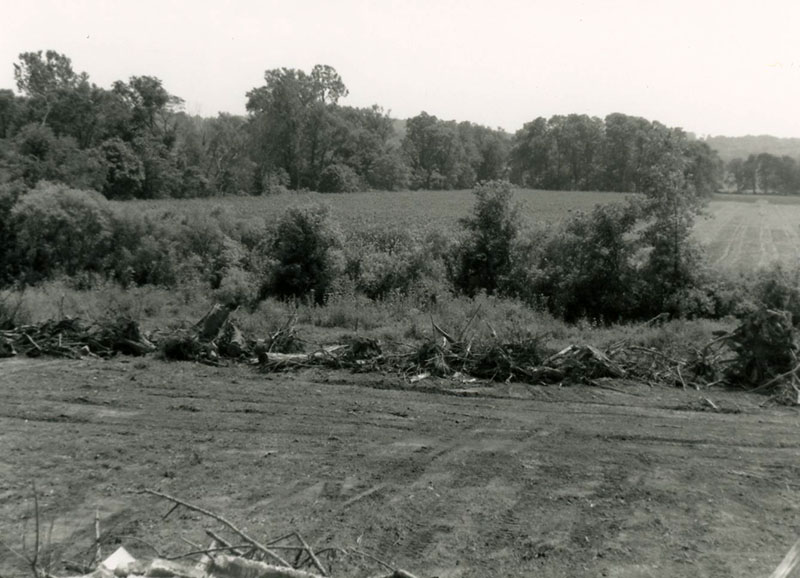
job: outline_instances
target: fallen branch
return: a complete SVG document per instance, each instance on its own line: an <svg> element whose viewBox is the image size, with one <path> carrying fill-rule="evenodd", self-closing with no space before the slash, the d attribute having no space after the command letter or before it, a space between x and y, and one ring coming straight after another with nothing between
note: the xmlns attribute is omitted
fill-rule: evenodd
<svg viewBox="0 0 800 578"><path fill-rule="evenodd" d="M290 564L280 556L245 533L227 519L217 514L203 508L196 506L164 493L149 489L146 489L141 492L154 495L181 505L191 510L201 513L218 521L227 527L251 545L270 557L284 566L291 568Z"/></svg>
<svg viewBox="0 0 800 578"><path fill-rule="evenodd" d="M769 578L787 578L790 574L800 562L800 540L798 540L792 547L775 570L772 573Z"/></svg>
<svg viewBox="0 0 800 578"><path fill-rule="evenodd" d="M206 529L206 534L214 540L215 540L222 545L230 549L232 553L241 556L242 552L231 545L231 543L224 539L216 533L210 529Z"/></svg>
<svg viewBox="0 0 800 578"><path fill-rule="evenodd" d="M314 565L319 571L323 576L328 576L328 572L324 568L311 548L308 544L299 533L296 532L295 535L301 543L308 554L309 557Z"/></svg>

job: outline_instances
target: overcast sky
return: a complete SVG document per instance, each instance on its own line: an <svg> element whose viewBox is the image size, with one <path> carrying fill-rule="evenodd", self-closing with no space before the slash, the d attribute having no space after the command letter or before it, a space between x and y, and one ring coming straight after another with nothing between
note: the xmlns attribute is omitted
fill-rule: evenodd
<svg viewBox="0 0 800 578"><path fill-rule="evenodd" d="M538 116L575 113L603 116L614 111L643 116L702 135L768 134L800 137L800 1L584 0L327 0L172 0L6 0L0 25L0 87L14 88L13 65L20 52L53 49L71 57L75 70L88 72L92 81L103 87L136 74L161 77L167 90L185 99L187 112L211 116L221 111L243 114L246 91L263 83L263 71L281 66L309 70L316 63L333 65L351 92L344 103L359 107L378 103L397 117L411 117L423 110L445 119L467 120L512 131Z"/></svg>

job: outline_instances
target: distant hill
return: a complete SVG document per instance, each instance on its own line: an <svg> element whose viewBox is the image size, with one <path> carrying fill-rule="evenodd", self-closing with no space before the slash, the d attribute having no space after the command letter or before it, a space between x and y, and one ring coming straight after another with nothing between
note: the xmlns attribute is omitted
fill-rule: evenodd
<svg viewBox="0 0 800 578"><path fill-rule="evenodd" d="M737 137L715 136L703 139L711 148L717 151L721 159L726 163L734 158L741 158L745 159L751 154L767 153L778 156L788 156L796 159L800 159L800 138L781 138L767 135L749 136Z"/></svg>

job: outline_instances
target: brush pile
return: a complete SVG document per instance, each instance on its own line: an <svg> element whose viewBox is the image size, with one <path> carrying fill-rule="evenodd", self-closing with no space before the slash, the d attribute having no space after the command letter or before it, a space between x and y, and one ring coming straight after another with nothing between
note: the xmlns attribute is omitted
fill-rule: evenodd
<svg viewBox="0 0 800 578"><path fill-rule="evenodd" d="M211 365L223 365L226 360L249 361L262 358L264 354L278 353L285 354L300 351L302 346L296 335L295 326L296 318L292 317L281 327L265 339L248 340L230 316L234 309L216 304L204 317L190 328L178 330L164 337L159 345L164 359L173 360L195 361Z"/></svg>
<svg viewBox="0 0 800 578"><path fill-rule="evenodd" d="M431 319L432 337L417 344L386 350L379 340L354 335L335 345L315 345L312 350L296 334L294 316L265 338L249 340L231 318L232 308L215 305L202 319L190 327L159 336L158 345L165 359L195 361L218 366L233 360L256 365L264 372L273 372L312 367L324 367L357 371L391 371L403 375L413 383L431 377L541 384L584 383L595 384L597 380L626 378L654 385L666 385L700 389L720 384L767 392L780 401L800 405L800 367L796 332L790 313L762 308L744 316L735 331L720 334L705 346L682 355L632 343L627 338L604 351L587 344L569 346L556 352L548 348L542 335L529 335L513 340L501 340L490 326L492 337L479 339L467 333L478 311L459 333L448 332ZM149 336L143 335L137 323L126 316L92 323L70 318L0 331L0 358L17 355L77 358L89 355L108 357L117 354L144 355L157 349Z"/></svg>
<svg viewBox="0 0 800 578"><path fill-rule="evenodd" d="M221 524L220 530L216 531L206 528L204 533L212 540L206 548L184 538L190 546L189 552L174 554L162 553L156 545L146 543L156 554L156 558L134 557L123 545L101 562L99 532L98 528L94 561L84 566L77 566L73 569L81 572L83 578L155 577L160 578L324 578L332 575L334 565L349 576L356 572L361 575L375 563L386 569L380 574L380 578L416 578L412 574L389 564L372 555L357 549L330 547L316 550L296 531L271 540L258 540L243 531L223 516L198 506L155 490L146 490L142 492L171 502L172 506L162 520L181 507L203 515Z"/></svg>
<svg viewBox="0 0 800 578"><path fill-rule="evenodd" d="M9 357L19 354L30 357L49 356L71 358L75 359L89 355L108 357L120 353L127 355L144 355L155 350L154 344L143 334L135 321L125 316L91 323L87 323L77 318L66 318L56 321L47 321L43 323L19 326L13 329L0 331L0 357Z"/></svg>
<svg viewBox="0 0 800 578"><path fill-rule="evenodd" d="M772 398L786 405L800 405L800 364L797 357L798 344L796 330L789 312L761 308L747 315L733 332L719 336L704 349L697 363L705 372L710 372L714 375L721 375L720 380L753 391L764 391L772 394Z"/></svg>

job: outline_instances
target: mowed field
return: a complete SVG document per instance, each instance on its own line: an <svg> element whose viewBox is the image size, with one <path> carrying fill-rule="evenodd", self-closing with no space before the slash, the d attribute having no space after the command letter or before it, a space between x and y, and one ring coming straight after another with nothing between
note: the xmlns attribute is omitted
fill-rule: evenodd
<svg viewBox="0 0 800 578"><path fill-rule="evenodd" d="M303 193L261 197L233 197L218 199L140 201L119 203L124 210L154 214L165 213L180 214L194 212L202 214L224 214L234 219L275 221L287 208L318 203L329 206L332 216L344 232L368 228L397 228L419 235L435 230L445 232L458 230L458 219L467 215L475 202L471 191L407 191L403 192L372 192L349 194ZM792 267L800 263L800 197L719 195L709 203L706 215L697 219L695 237L705 247L708 260L712 266L731 271L752 271L778 261ZM616 193L518 190L515 197L529 221L545 226L556 225L578 212L589 211L598 204L624 201L626 194Z"/></svg>
<svg viewBox="0 0 800 578"><path fill-rule="evenodd" d="M800 198L765 197L756 199L745 197L731 197L731 200L716 200L709 204L708 216L698 220L695 233L696 237L706 248L709 263L716 268L734 271L754 271L778 262L790 267L797 267L800 263Z"/></svg>

